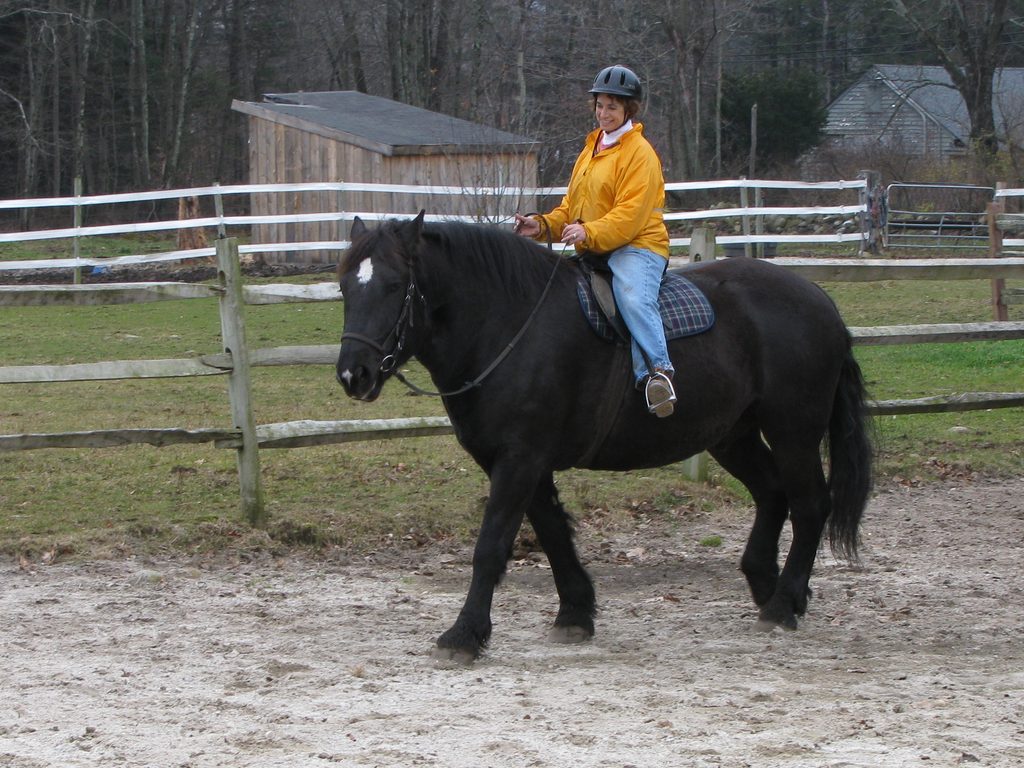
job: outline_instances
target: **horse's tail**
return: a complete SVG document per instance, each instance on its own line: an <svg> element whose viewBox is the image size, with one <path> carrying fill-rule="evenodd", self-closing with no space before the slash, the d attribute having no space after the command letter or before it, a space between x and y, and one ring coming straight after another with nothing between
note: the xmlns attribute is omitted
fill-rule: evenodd
<svg viewBox="0 0 1024 768"><path fill-rule="evenodd" d="M867 397L862 372L849 347L843 364L830 419L828 437L830 468L829 482L831 501L831 511L828 520L829 540L833 553L856 561L859 540L858 529L872 489L872 473L873 451L867 409Z"/></svg>

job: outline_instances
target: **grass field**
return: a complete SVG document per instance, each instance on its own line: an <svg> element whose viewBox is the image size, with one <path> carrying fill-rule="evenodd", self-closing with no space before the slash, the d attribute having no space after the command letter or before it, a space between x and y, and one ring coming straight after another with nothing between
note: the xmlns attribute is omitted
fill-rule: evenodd
<svg viewBox="0 0 1024 768"><path fill-rule="evenodd" d="M44 556L95 555L164 551L205 553L329 545L364 548L471 535L488 491L485 477L449 436L260 452L271 526L253 531L240 520L234 452L206 446L33 451L0 455L0 551ZM0 309L0 365L64 363L191 356L220 351L218 311L214 301L181 301L124 307ZM225 377L196 379L2 386L0 434L128 427L230 427ZM877 421L880 441L879 473L883 481L924 482L964 473L1019 474L1024 466L1024 411L1018 408L969 413L889 417ZM858 348L857 355L875 399L905 398L966 391L1024 391L1024 342L982 342L970 344ZM710 510L747 503L742 488L714 466L710 485L687 484L674 467L631 473L566 472L559 477L564 502L588 525L614 525L654 516L665 523L689 509ZM377 418L442 414L438 400L411 396L393 382L376 404L348 402L327 366L254 369L254 390L257 423L307 419ZM989 320L989 287L985 281L903 282L827 285L850 326ZM341 304L249 307L248 335L253 347L336 343L341 331ZM409 376L425 384L427 375L414 365Z"/></svg>

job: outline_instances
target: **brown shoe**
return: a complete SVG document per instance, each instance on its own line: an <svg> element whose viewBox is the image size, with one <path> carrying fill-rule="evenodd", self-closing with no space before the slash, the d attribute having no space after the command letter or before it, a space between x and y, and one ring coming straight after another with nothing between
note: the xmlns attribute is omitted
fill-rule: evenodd
<svg viewBox="0 0 1024 768"><path fill-rule="evenodd" d="M670 416L674 410L674 404L677 400L670 376L667 372L657 371L648 378L645 389L645 393L649 412L660 418Z"/></svg>

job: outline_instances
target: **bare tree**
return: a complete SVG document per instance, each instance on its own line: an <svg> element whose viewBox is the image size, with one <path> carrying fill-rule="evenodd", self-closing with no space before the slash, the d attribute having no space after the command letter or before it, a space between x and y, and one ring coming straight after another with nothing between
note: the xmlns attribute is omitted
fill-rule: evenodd
<svg viewBox="0 0 1024 768"><path fill-rule="evenodd" d="M993 156L999 150L993 109L993 77L1005 59L1007 47L1003 42L1009 0L920 0L916 2L890 0L893 11L913 29L930 48L949 75L964 101L971 123L970 138L974 147L984 155Z"/></svg>
<svg viewBox="0 0 1024 768"><path fill-rule="evenodd" d="M698 177L703 174L703 160L701 150L701 135L705 121L704 112L706 100L702 99L702 83L709 72L708 65L715 50L713 46L718 36L722 31L717 0L685 0L681 2L666 2L660 12L660 17L672 50L672 91L675 96L671 101L673 110L671 137L672 164L677 176L688 178Z"/></svg>
<svg viewBox="0 0 1024 768"><path fill-rule="evenodd" d="M986 152L994 149L997 126L992 125L992 75L1013 49L1001 37L1012 11L1024 11L1024 0L665 0L355 0L108 0L0 0L0 186L0 195L66 194L74 174L86 174L91 192L245 177L245 123L228 108L232 98L253 99L268 91L357 89L529 136L541 142L542 183L562 183L593 120L586 91L595 72L613 62L636 69L649 93L642 119L672 178L703 177L724 167L716 141L721 82L731 74L766 68L814 67L831 95L862 71L872 51L891 50L894 63L944 63L972 114L972 139ZM905 44L908 28L929 41L929 55L920 55L920 43ZM879 8L895 11L887 25L878 25Z"/></svg>
<svg viewBox="0 0 1024 768"><path fill-rule="evenodd" d="M131 52L129 78L133 91L129 103L135 184L143 188L148 187L150 182L150 156L149 77L147 66L147 47L145 29L145 10L143 0L131 0L131 11L130 32Z"/></svg>

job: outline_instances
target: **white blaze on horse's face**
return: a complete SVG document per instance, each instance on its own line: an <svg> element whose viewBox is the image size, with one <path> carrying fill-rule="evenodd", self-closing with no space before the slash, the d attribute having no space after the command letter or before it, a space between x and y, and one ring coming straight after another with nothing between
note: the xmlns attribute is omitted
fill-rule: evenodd
<svg viewBox="0 0 1024 768"><path fill-rule="evenodd" d="M370 258L368 257L361 262L357 273L357 277L359 284L364 286L368 284L372 278L373 274L373 266Z"/></svg>

